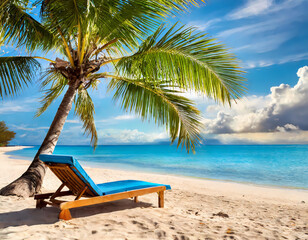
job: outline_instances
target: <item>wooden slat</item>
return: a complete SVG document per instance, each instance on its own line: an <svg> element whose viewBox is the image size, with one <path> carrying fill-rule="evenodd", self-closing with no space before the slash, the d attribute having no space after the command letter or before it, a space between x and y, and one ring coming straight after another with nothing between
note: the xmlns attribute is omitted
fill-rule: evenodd
<svg viewBox="0 0 308 240"><path fill-rule="evenodd" d="M66 171L66 172L62 174L65 174L65 177L68 182L68 187L72 189L72 192L73 190L76 195L80 190L80 189L82 186L82 184L75 178L71 176L70 172Z"/></svg>
<svg viewBox="0 0 308 240"><path fill-rule="evenodd" d="M60 165L48 165L50 169L51 168L52 169L65 170L70 168L68 165L64 164Z"/></svg>
<svg viewBox="0 0 308 240"><path fill-rule="evenodd" d="M52 171L62 182L66 182L66 186L76 195L83 189L85 184L83 181L83 179L86 183L86 181L82 176L80 173L80 178L74 171L74 170L78 172L79 171L75 167L71 167L65 164L48 164L48 166ZM84 194L86 196L97 196L91 190L91 186L88 186L88 188Z"/></svg>
<svg viewBox="0 0 308 240"><path fill-rule="evenodd" d="M67 187L76 195L84 187L84 184L68 166L67 168L61 167L54 167L52 166L51 168L52 170L55 174L62 182L66 182Z"/></svg>
<svg viewBox="0 0 308 240"><path fill-rule="evenodd" d="M67 180L63 175L61 171L58 169L51 168L52 172L63 182L66 182Z"/></svg>
<svg viewBox="0 0 308 240"><path fill-rule="evenodd" d="M58 169L56 170L55 170L58 176L63 182L67 182L68 184L69 186L71 181L71 180L67 175L67 170L65 169L62 170Z"/></svg>
<svg viewBox="0 0 308 240"><path fill-rule="evenodd" d="M46 193L44 194L38 194L34 196L34 199L47 199L55 193ZM58 195L59 197L61 196L65 196L72 195L74 194L70 191L62 191L64 192L60 192Z"/></svg>
<svg viewBox="0 0 308 240"><path fill-rule="evenodd" d="M91 190L92 189L95 193L95 190L90 187L92 186L88 186L88 189L86 191L87 195L90 196L98 196L94 194L93 193ZM87 182L87 181L83 176L78 170L76 167L73 167L71 168L78 172L81 177L83 181L81 182ZM78 178L79 179L80 179L78 175L76 175L76 174L72 169L72 171Z"/></svg>
<svg viewBox="0 0 308 240"><path fill-rule="evenodd" d="M77 194L83 189L85 184L80 179L73 171L73 170L70 169L68 173L67 172L68 178L72 181L70 182L73 186L71 187L75 187L76 193Z"/></svg>
<svg viewBox="0 0 308 240"><path fill-rule="evenodd" d="M58 169L53 169L54 174L64 183L65 182L68 188L75 194L75 190L71 188L69 182L70 180L65 176L65 172L63 172L64 170L62 171Z"/></svg>
<svg viewBox="0 0 308 240"><path fill-rule="evenodd" d="M166 186L158 186L160 187L155 187L137 190L125 192L114 194L96 197L94 197L87 199L78 200L64 203L60 205L61 210L62 209L67 209L74 208L91 205L98 204L106 202L119 200L122 199L130 198L147 194L156 192L160 192L166 190Z"/></svg>

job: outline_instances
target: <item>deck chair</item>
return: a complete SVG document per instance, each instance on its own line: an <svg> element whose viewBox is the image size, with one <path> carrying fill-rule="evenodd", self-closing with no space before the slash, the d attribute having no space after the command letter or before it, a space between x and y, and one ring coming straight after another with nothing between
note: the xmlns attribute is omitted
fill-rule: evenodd
<svg viewBox="0 0 308 240"><path fill-rule="evenodd" d="M62 183L58 189L53 193L38 194L34 196L36 203L36 208L42 208L48 205L60 208L59 219L68 220L72 219L69 209L108 202L128 198L133 198L135 202L138 202L138 196L139 196L151 193L158 193L158 204L160 208L164 208L164 191L172 188L168 185L135 180L129 180L110 182L99 184L95 184L75 158L70 156L40 154L39 159L44 162L61 181ZM75 200L71 201L65 201L56 199L57 197L68 196L70 195L76 196ZM67 191L61 191L65 186L70 190Z"/></svg>

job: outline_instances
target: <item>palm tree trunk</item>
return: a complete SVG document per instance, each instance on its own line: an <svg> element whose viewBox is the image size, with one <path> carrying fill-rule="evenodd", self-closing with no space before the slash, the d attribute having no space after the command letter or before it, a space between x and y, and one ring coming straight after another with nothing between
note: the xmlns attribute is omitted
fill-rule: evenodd
<svg viewBox="0 0 308 240"><path fill-rule="evenodd" d="M57 143L59 137L64 125L68 115L72 107L73 100L75 96L77 90L76 86L70 85L67 91L64 96L46 136L43 142L29 167L23 175L5 187L0 190L0 195L6 195L4 196L13 195L27 197L32 196L40 191L45 174L46 168L43 162L39 160L39 155L44 153L45 154L52 154Z"/></svg>

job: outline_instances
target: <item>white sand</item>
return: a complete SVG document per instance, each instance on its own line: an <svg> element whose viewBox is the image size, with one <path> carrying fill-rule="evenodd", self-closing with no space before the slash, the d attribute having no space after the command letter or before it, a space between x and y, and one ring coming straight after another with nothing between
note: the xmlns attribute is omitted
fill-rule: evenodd
<svg viewBox="0 0 308 240"><path fill-rule="evenodd" d="M163 175L84 167L96 183L125 179L137 179L168 184L172 185L172 190L165 193L165 209L157 209L157 194L152 194L140 197L140 203L135 203L131 200L124 200L71 210L73 219L69 221L58 221L59 210L52 207L41 209L35 209L35 202L33 198L23 199L15 197L6 197L0 196L0 239L143 239L259 239L308 239L308 191L255 186L243 184L205 180ZM29 161L13 159L3 153L19 147L11 147L9 148L0 148L0 164L1 168L0 183L0 188L4 186L21 175L29 165ZM56 189L60 183L49 170L44 181L43 192L49 192ZM214 216L220 212L226 213L229 217Z"/></svg>

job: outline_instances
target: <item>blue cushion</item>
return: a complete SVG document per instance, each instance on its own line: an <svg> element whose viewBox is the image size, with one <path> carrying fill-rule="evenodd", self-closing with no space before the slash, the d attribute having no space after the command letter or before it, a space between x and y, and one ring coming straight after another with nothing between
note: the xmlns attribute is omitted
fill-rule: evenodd
<svg viewBox="0 0 308 240"><path fill-rule="evenodd" d="M54 155L42 154L39 155L39 159L47 164L49 163L53 163L66 164L70 166L76 168L71 168L76 174L91 190L94 194L99 196L106 195L123 192L153 187L161 186L165 186L167 191L171 189L170 185L166 185L136 180L127 180L111 182L104 183L96 185L92 180L74 157L70 156Z"/></svg>
<svg viewBox="0 0 308 240"><path fill-rule="evenodd" d="M159 184L155 183L148 182L136 180L125 180L121 181L109 182L96 185L101 189L101 190L103 193L103 195L106 195L118 193L122 192L135 190L153 187L164 186L166 187L166 190L170 190L171 189L170 185Z"/></svg>
<svg viewBox="0 0 308 240"><path fill-rule="evenodd" d="M40 154L39 157L40 160L48 164L48 163L52 163L67 164L67 165L75 167L77 169L72 168L72 169L76 174L90 189L93 193L94 194L98 196L102 196L103 194L101 190L100 189L87 174L76 159L74 157L70 156L54 155Z"/></svg>

